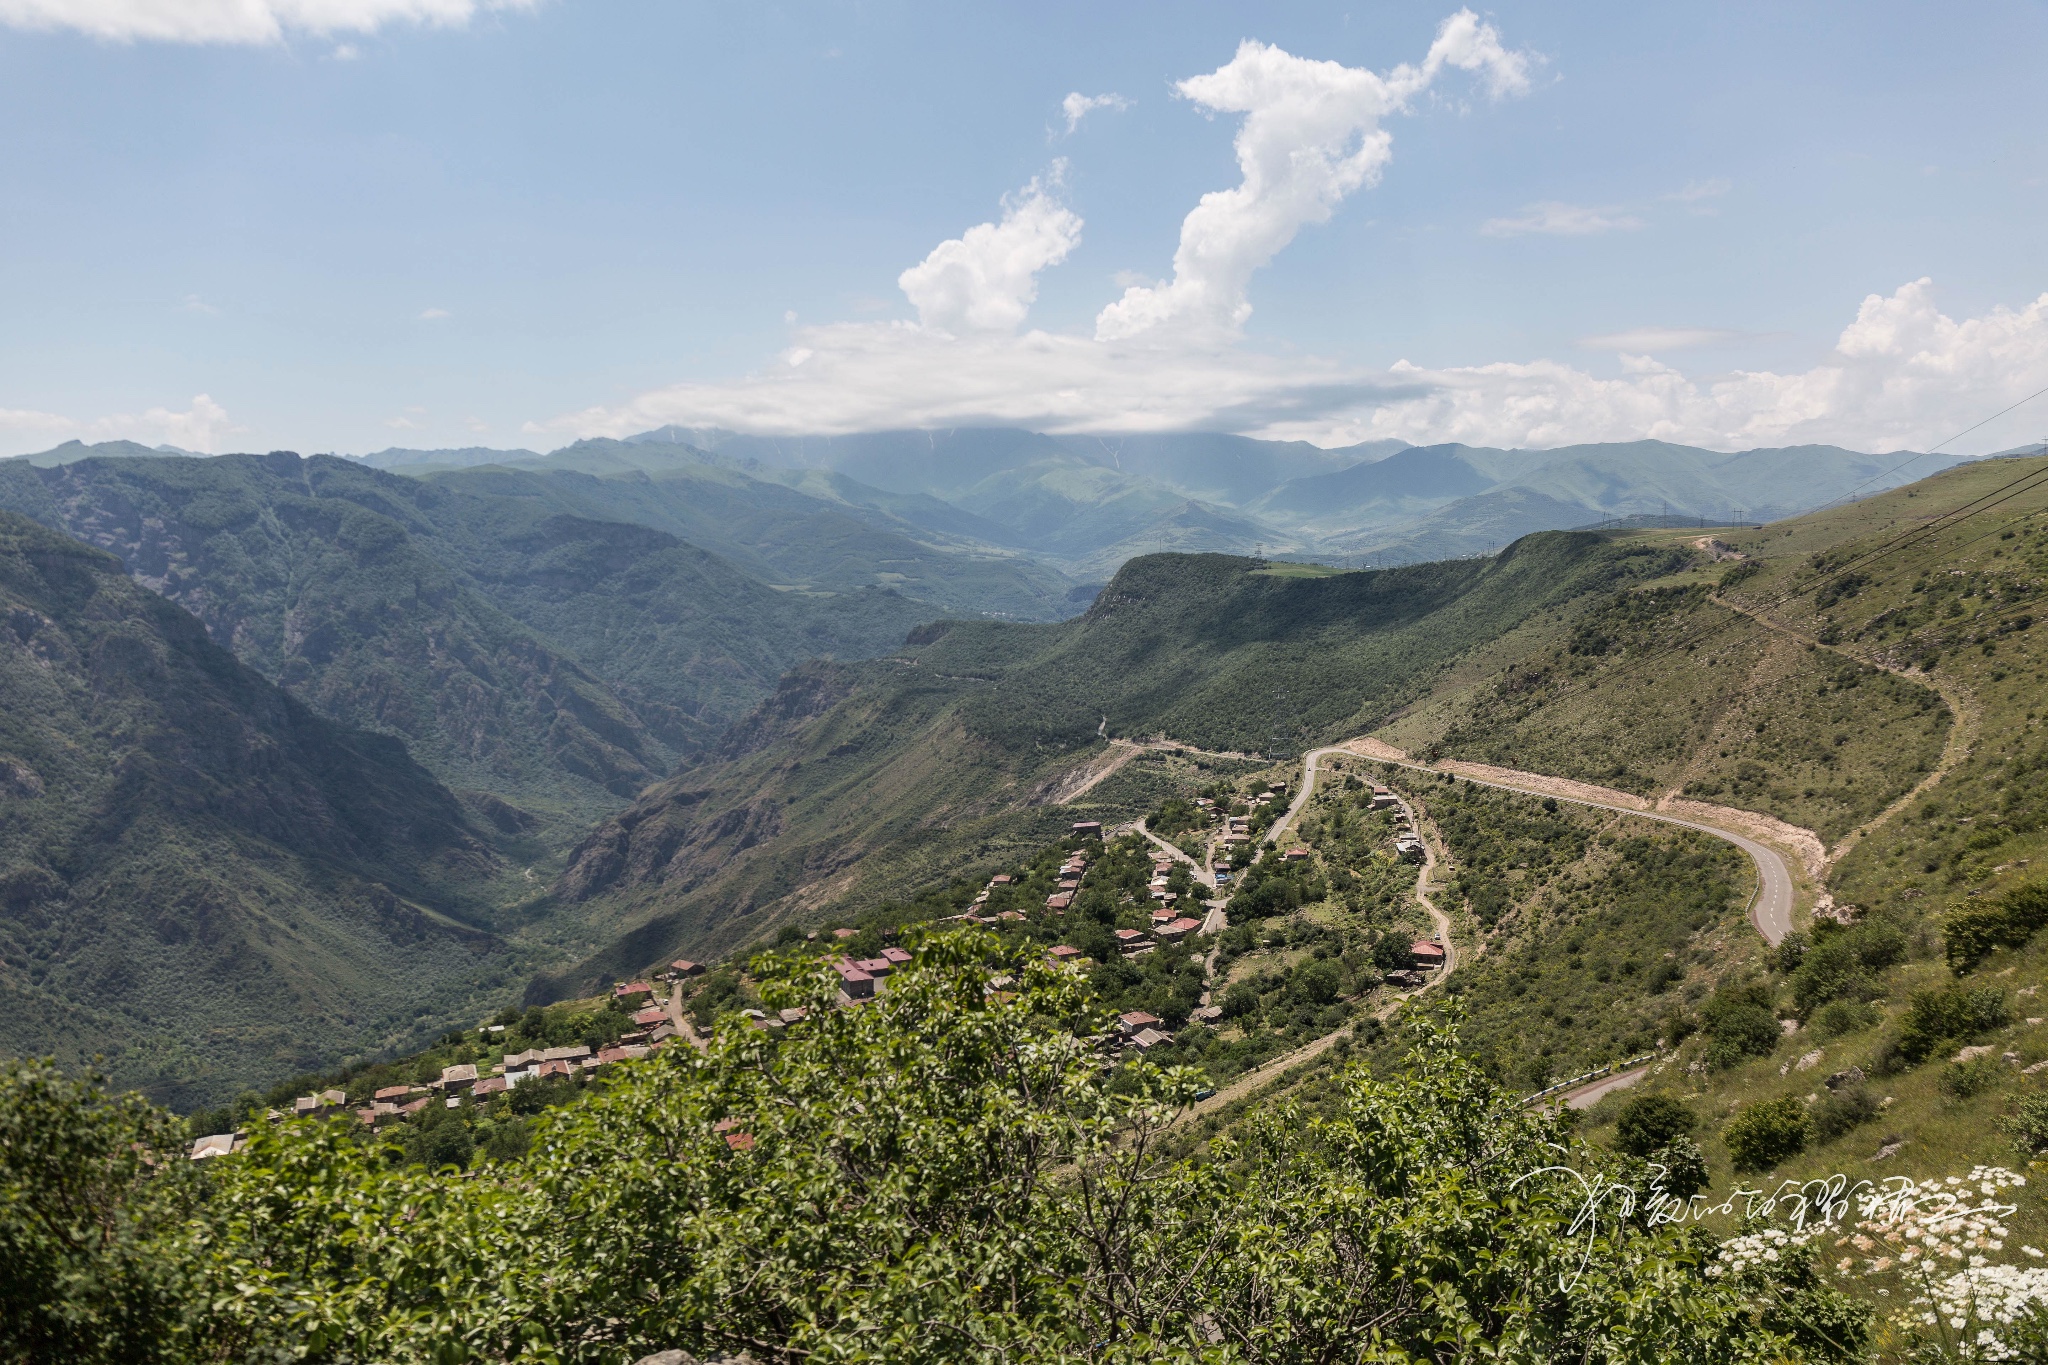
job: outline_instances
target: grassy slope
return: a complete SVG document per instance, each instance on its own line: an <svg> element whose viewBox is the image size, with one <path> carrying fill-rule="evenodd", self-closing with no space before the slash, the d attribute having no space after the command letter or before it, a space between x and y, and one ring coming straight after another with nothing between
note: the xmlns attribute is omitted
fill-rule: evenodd
<svg viewBox="0 0 2048 1365"><path fill-rule="evenodd" d="M1473 760L1598 783L1654 798L1671 793L1772 814L1835 840L1910 789L1939 759L1951 718L1937 691L1767 629L1712 600L1713 586L1727 569L1703 560L1657 584L1592 602L1549 623L1549 630L1494 645L1483 662L1384 735L1435 757Z"/></svg>
<svg viewBox="0 0 2048 1365"><path fill-rule="evenodd" d="M1549 1081L1653 1049L1670 1013L1704 996L1714 980L1762 960L1764 946L1743 915L1755 875L1747 859L1723 841L1680 828L1576 806L1389 769L1379 777L1408 793L1441 834L1452 861L1443 907L1463 910L1475 947L1453 980L1471 1015L1465 1037L1507 1083L1541 1090Z"/></svg>
<svg viewBox="0 0 2048 1365"><path fill-rule="evenodd" d="M632 969L675 951L728 949L791 917L812 913L913 866L946 871L947 859L1035 840L1070 819L1061 779L1110 757L1096 733L1159 735L1216 750L1262 748L1279 727L1285 741L1358 732L1421 690L1465 649L1549 605L1670 568L1674 555L1560 533L1534 538L1500 561L1321 576L1265 574L1255 562L1216 556L1150 558L1129 563L1083 618L1052 627L960 622L918 633L896 659L795 674L719 756L656 787L584 842L557 890L588 907L593 932L618 935L587 967L591 976Z"/></svg>
<svg viewBox="0 0 2048 1365"><path fill-rule="evenodd" d="M2048 678L2037 626L2012 628L2038 612L2048 561L2048 496L2032 491L1858 568L1859 583L1845 596L1833 566L2047 463L2018 459L1967 467L1869 502L1757 534L1741 545L1767 554L1766 570L1734 590L1790 628L1839 641L1838 649L1873 660L1926 665L1972 717L1975 733L1967 757L1939 783L1842 855L1829 880L1836 897L1901 930L1909 945L1909 961L1873 976L1877 1022L1835 1039L1796 1034L1772 1057L1731 1073L1689 1078L1667 1073L1662 1082L1687 1095L1717 1124L1734 1105L1781 1093L1824 1094L1819 1078L1854 1064L1874 1072L1913 992L1954 980L1941 960L1941 916L2035 877L2048 855L2048 803L2034 774L2048 753L2043 714ZM2039 1083L2009 1070L1986 1092L1960 1100L1942 1090L1944 1059L1965 1041L2017 1052L2025 1065L2048 1056L2048 1032L2022 1021L2047 1013L2031 993L2048 984L2048 944L2037 941L2021 949L1996 951L1960 984L2000 988L2020 1023L1983 1037L1953 1039L1928 1063L1872 1079L1871 1090L1894 1101L1878 1119L1794 1160L1787 1174L1840 1169L1855 1177L1954 1173L1977 1161L2020 1164L1994 1120ZM1883 1164L1870 1161L1882 1139L1897 1136L1910 1144ZM1811 1070L1778 1072L1817 1047L1824 1053ZM1773 980L1784 999L1790 987L1782 975Z"/></svg>
<svg viewBox="0 0 2048 1365"><path fill-rule="evenodd" d="M53 1052L72 1064L102 1052L116 1081L180 1103L220 1096L249 1080L348 1053L408 1042L516 974L516 958L492 932L490 882L503 871L454 798L389 739L348 730L316 716L211 644L191 615L131 583L115 559L9 514L0 514L0 694L0 977L0 1046L13 1053Z"/></svg>
<svg viewBox="0 0 2048 1365"><path fill-rule="evenodd" d="M1726 1070L1693 1070L1704 1044L1694 1040L1650 1085L1688 1098L1708 1121L1701 1135L1722 1189L1731 1177L1719 1126L1741 1105L1782 1094L1826 1097L1821 1078L1853 1065L1869 1071L1872 1097L1891 1100L1875 1118L1807 1151L1776 1174L1801 1177L1841 1170L1853 1178L1961 1173L1976 1163L2023 1164L1996 1123L2039 1083L2003 1068L1989 1090L1961 1098L1943 1087L1947 1056L1967 1041L2016 1052L2024 1065L2048 1057L2048 1028L2026 1025L2048 980L2048 943L1997 951L1959 984L2001 988L2017 1022L1987 1035L1949 1039L1927 1063L1883 1071L1912 993L1956 980L1942 961L1942 916L2029 880L2048 858L2048 807L2035 774L2048 764L2048 667L2036 638L2048 565L2048 495L2030 489L1951 529L1910 541L1844 573L1852 560L2048 463L2036 458L1966 466L1861 503L1758 530L1716 533L1758 563L1719 595L1767 618L1778 630L1707 599L1727 563L1675 575L1625 603L1607 602L1532 620L1447 671L1434 695L1380 734L1407 747L1600 781L1652 794L1678 788L1817 828L1832 847L1827 886L1836 899L1899 931L1907 959L1866 974L1875 1014L1845 1034L1803 1028L1770 1055ZM1672 998L1695 1010L1712 982L1747 978L1764 983L1790 1018L1794 979L1740 934ZM1934 770L1959 715L1968 746L1959 763L1909 804L1897 800ZM1486 1032L1513 1013L1486 1005L1473 975L1474 1029ZM1597 1136L1632 1092L1623 1092L1590 1116ZM1883 1163L1871 1158L1892 1137L1907 1144ZM2038 1243L2044 1220L2027 1213L2023 1222ZM1642 540L1689 541L1694 535L1649 535Z"/></svg>

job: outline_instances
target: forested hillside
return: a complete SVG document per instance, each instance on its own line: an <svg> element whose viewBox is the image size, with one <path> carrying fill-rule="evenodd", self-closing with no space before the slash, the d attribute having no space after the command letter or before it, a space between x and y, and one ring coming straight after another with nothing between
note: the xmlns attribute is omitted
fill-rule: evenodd
<svg viewBox="0 0 2048 1365"><path fill-rule="evenodd" d="M119 554L140 581L196 613L217 642L330 718L401 736L415 755L452 786L530 810L560 842L670 769L677 754L703 748L799 661L816 656L864 656L887 648L936 610L876 586L844 593L777 592L711 554L654 529L568 514L540 499L477 495L332 459L285 454L211 458L89 459L46 470L0 462L0 503Z"/></svg>
<svg viewBox="0 0 2048 1365"><path fill-rule="evenodd" d="M321 1060L416 1041L420 1026L509 989L519 965L494 934L492 881L510 874L455 798L389 738L350 730L317 716L214 645L187 612L131 582L115 559L11 514L0 516L0 819L0 1049L15 1055L54 1054L73 1067L100 1053L117 1082L181 1104L226 1095L258 1076L302 1069Z"/></svg>

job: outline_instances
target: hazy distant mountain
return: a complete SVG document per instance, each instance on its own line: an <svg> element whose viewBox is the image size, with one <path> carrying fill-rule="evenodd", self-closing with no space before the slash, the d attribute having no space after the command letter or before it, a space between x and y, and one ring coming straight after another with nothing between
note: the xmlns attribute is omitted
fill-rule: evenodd
<svg viewBox="0 0 2048 1365"><path fill-rule="evenodd" d="M1869 455L1822 445L1722 453L1657 441L1588 444L1544 450L1376 442L1340 449L1215 434L1049 436L1015 429L969 428L821 437L752 437L719 430L670 428L634 440L680 442L765 468L829 470L904 496L920 495L959 507L1007 531L1008 541L1071 572L1102 576L1131 554L1173 548L1328 557L1372 550L1410 559L1478 552L1534 530L1567 528L1631 514L1667 512L1716 520L1785 516L1856 492L1871 494L1932 471L1944 461L1920 461L1898 471L1904 455Z"/></svg>
<svg viewBox="0 0 2048 1365"><path fill-rule="evenodd" d="M1498 481L1461 455L1462 446L1407 448L1377 461L1363 462L1339 471L1288 480L1251 503L1250 511L1310 528L1353 529L1367 518L1393 519L1415 515L1452 500L1478 494Z"/></svg>
<svg viewBox="0 0 2048 1365"><path fill-rule="evenodd" d="M480 447L427 450L423 449L391 448L357 457L349 457L374 468L411 470L422 466L445 467L463 467L538 458L537 452L523 449L504 450Z"/></svg>
<svg viewBox="0 0 2048 1365"><path fill-rule="evenodd" d="M14 457L36 467L53 467L99 456L155 457L160 456L190 456L196 454L171 445L147 446L135 442L120 440L88 445L75 439L46 451Z"/></svg>
<svg viewBox="0 0 2048 1365"><path fill-rule="evenodd" d="M1073 579L1048 563L974 534L973 513L926 496L885 492L827 472L809 479L748 466L742 459L659 442L583 441L547 456L508 465L430 472L427 481L452 489L539 501L560 513L654 527L717 554L763 582L783 588L844 592L879 587L932 604L936 613L1047 621L1068 615Z"/></svg>
<svg viewBox="0 0 2048 1365"><path fill-rule="evenodd" d="M1714 521L1776 519L1850 495L1868 495L1933 472L1953 461L1812 446L1719 452L1659 441L1597 443L1539 450L1378 441L1335 449L1216 433L1052 435L1014 428L903 430L832 436L753 436L720 429L668 426L621 440L585 440L543 456L524 450L385 450L361 462L431 477L498 466L556 476L580 473L608 482L591 494L604 510L575 513L656 526L716 552L768 581L841 590L862 583L887 584L952 610L1051 620L1064 611L1073 576L1100 581L1131 556L1169 549L1327 559L1364 553L1397 560L1477 553L1534 530L1571 528L1634 515L1668 513ZM31 460L55 464L95 449L72 443Z"/></svg>
<svg viewBox="0 0 2048 1365"><path fill-rule="evenodd" d="M781 592L673 534L550 501L536 476L474 471L542 487L518 494L466 489L461 482L406 478L339 459L278 454L198 460L87 460L52 469L0 466L0 503L121 555L132 575L199 616L216 641L329 718L402 736L415 757L456 788L493 794L572 828L666 772L676 757L710 742L804 658L865 658L895 646L914 625L947 613L870 582L846 593Z"/></svg>

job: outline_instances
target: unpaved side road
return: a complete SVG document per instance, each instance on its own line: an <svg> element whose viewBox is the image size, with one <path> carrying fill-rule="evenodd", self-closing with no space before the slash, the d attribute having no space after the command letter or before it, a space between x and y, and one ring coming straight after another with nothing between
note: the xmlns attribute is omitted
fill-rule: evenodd
<svg viewBox="0 0 2048 1365"><path fill-rule="evenodd" d="M1380 1008L1374 1016L1383 1020L1410 1001L1441 986L1459 965L1450 917L1437 907L1427 892L1438 863L1437 842L1406 798L1397 797L1402 809L1424 844L1425 859L1418 871L1415 895L1430 917L1445 951L1445 963L1432 979L1417 990L1397 997ZM1191 1109L1193 1116L1213 1112L1252 1093L1303 1062L1307 1062L1353 1032L1348 1025L1324 1035L1295 1050L1260 1064ZM1352 752L1337 746L1311 752L1305 760L1302 789L1281 819L1270 829L1268 837L1277 842L1279 834L1292 824L1311 797L1318 772L1317 761L1327 754ZM1213 948L1207 961L1211 977L1216 952Z"/></svg>

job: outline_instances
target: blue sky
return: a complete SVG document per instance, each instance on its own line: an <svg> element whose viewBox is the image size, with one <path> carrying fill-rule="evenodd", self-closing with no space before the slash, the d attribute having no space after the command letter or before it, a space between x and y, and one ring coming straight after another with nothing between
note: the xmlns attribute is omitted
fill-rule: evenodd
<svg viewBox="0 0 2048 1365"><path fill-rule="evenodd" d="M1378 436L1540 444L1658 435L1729 447L1818 438L1873 448L1924 447L2048 382L2048 100L2035 69L2048 29L2041 5L1500 5L1457 22L1455 5L702 5L663 0L555 0L477 8L462 0L0 0L0 453L115 435L208 448L374 449L387 445L536 445L676 420L794 431L1005 420L1074 430L1213 427L1339 443ZM1235 138L1263 116L1265 155L1292 156L1290 137L1352 172L1238 207L1239 256L1169 284L1189 211L1245 179ZM2021 409L1956 447L1995 449L2048 431L2048 413ZM1067 129L1067 95L1121 96ZM930 266L921 308L898 280L948 241ZM1400 85L1435 45L1447 58L1420 86ZM1142 315L1105 313L1135 286ZM1288 223L1288 194L1315 202Z"/></svg>

